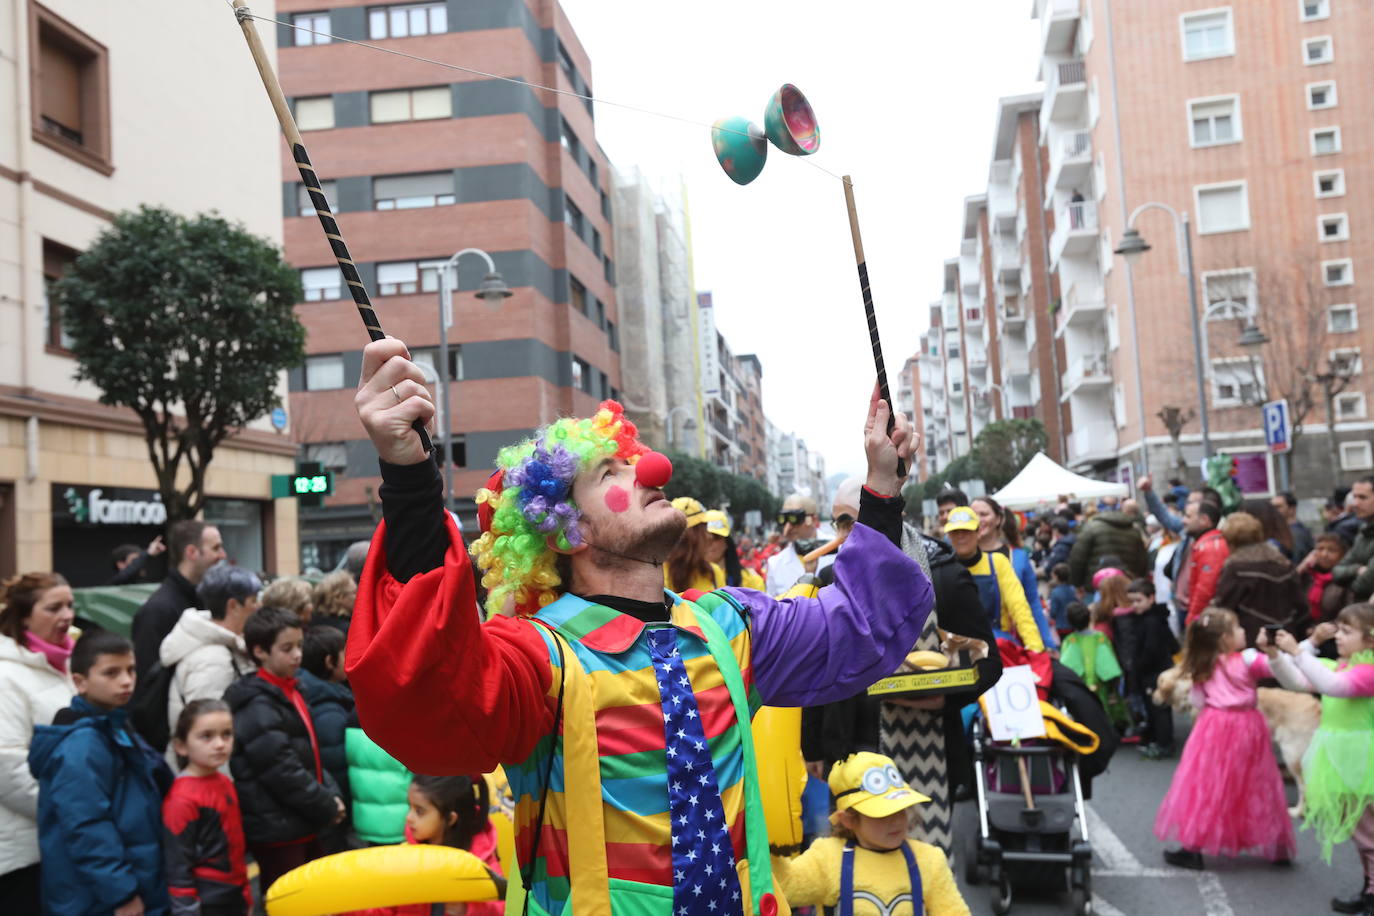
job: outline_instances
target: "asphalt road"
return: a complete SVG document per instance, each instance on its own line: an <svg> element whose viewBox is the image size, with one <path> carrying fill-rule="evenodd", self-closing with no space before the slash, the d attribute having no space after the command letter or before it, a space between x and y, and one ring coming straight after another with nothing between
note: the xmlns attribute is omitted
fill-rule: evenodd
<svg viewBox="0 0 1374 916"><path fill-rule="evenodd" d="M1312 916L1330 912L1329 899L1335 894L1345 896L1360 885L1360 865L1351 843L1337 846L1330 867L1323 862L1312 831L1298 830L1299 853L1291 867L1275 867L1261 859L1206 859L1206 871L1196 872L1167 867L1161 857L1162 847L1151 832L1156 810L1169 784L1177 760L1145 761L1131 745L1120 748L1107 772L1094 782L1094 799L1087 803L1090 836L1095 850L1093 872L1094 912L1100 916L1147 916L1154 913L1170 916ZM1069 894L1033 893L1015 894L1011 914L1034 916L1071 913ZM955 873L973 914L992 913L987 884L968 888L956 861ZM1189 721L1175 716L1180 748ZM959 804L961 817L973 816L972 802ZM1296 801L1293 787L1289 785L1290 801Z"/></svg>

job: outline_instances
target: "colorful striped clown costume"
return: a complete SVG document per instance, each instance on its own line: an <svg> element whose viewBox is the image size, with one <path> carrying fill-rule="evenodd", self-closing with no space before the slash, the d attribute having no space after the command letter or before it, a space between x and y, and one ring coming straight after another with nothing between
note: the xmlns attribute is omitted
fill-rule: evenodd
<svg viewBox="0 0 1374 916"><path fill-rule="evenodd" d="M559 593L552 557L501 555L533 533L553 544L577 544L577 509L570 501L572 475L607 456L633 463L645 450L617 405L607 401L592 420L560 420L499 458L500 472L479 496L483 534L474 548L493 609L515 607L517 613L480 622L471 565L454 520L442 511L437 467L430 461L406 467L383 464L383 522L372 542L353 616L346 664L363 727L377 742L417 773L481 773L503 764L516 800L517 851L532 913L586 916L772 916L790 911L773 884L749 723L760 705L803 706L848 698L898 668L930 612L934 595L927 575L898 548L901 500L865 492L859 523L836 560L834 582L814 598L774 599L753 590L726 588L689 600L666 592L660 618L629 612L578 595ZM422 541L442 548L420 558Z"/></svg>

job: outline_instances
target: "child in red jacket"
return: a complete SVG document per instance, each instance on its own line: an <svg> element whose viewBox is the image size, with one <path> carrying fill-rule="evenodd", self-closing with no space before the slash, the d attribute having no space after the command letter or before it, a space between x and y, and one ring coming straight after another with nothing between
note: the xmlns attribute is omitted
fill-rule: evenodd
<svg viewBox="0 0 1374 916"><path fill-rule="evenodd" d="M244 916L253 905L245 861L245 844L238 798L232 781L219 770L227 763L233 748L233 724L228 705L220 699L197 699L186 705L177 719L172 745L179 759L187 761L183 771L163 800L162 817L170 836L163 846L173 913L177 916Z"/></svg>
<svg viewBox="0 0 1374 916"><path fill-rule="evenodd" d="M486 781L481 777L456 776L440 777L418 775L413 778L408 795L409 808L406 817L406 838L408 843L442 845L469 850L498 877L502 874L499 862L496 833L488 818L489 801ZM432 916L441 912L445 916L504 916L504 902L497 900L465 903L435 904L414 904L359 911L351 916Z"/></svg>

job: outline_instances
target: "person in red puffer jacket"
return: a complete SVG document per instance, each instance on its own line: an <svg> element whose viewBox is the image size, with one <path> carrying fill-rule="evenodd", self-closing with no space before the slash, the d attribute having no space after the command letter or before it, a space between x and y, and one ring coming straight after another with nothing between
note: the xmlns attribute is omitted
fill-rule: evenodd
<svg viewBox="0 0 1374 916"><path fill-rule="evenodd" d="M1186 530L1194 539L1181 579L1186 587L1188 612L1186 622L1191 625L1211 603L1215 595L1222 569L1230 553L1227 542L1218 528L1221 517L1221 507L1205 500L1189 506L1185 521Z"/></svg>
<svg viewBox="0 0 1374 916"><path fill-rule="evenodd" d="M499 878L502 874L498 856L497 834L488 817L489 797L486 781L481 777L458 776L440 777L416 775L409 789L405 832L407 843L443 845L470 851ZM504 916L504 901L498 900L463 903L410 904L357 911L346 916L491 916Z"/></svg>

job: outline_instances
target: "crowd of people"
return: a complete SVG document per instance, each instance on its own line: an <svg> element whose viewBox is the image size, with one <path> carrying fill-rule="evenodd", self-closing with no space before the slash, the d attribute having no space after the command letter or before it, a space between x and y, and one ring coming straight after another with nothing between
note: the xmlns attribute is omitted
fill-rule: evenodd
<svg viewBox="0 0 1374 916"><path fill-rule="evenodd" d="M415 776L371 741L359 725L344 668L344 652L363 559L314 583L288 576L265 585L255 573L225 562L218 530L200 521L172 524L166 546L174 562L166 578L132 618L132 638L77 624L72 589L58 573L29 573L6 581L0 594L0 911L8 914L242 916L254 908L248 861L256 862L258 888L266 890L279 875L322 855L362 846L405 842L447 845L471 850L500 875L486 783L480 776ZM472 903L468 916L500 914L501 903ZM427 907L369 912L376 916L431 912Z"/></svg>

